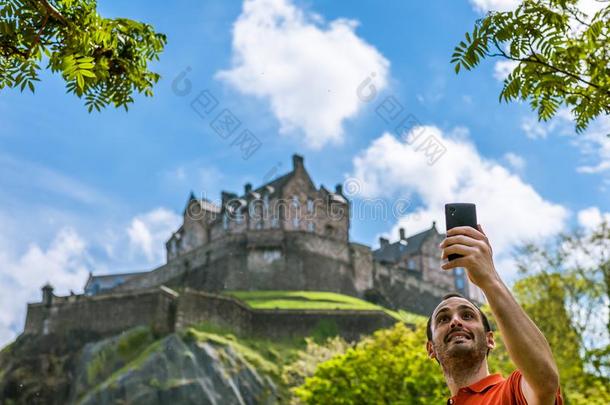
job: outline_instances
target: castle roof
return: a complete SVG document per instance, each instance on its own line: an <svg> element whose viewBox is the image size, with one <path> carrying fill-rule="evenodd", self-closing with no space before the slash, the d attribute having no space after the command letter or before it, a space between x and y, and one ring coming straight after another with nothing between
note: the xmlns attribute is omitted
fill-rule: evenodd
<svg viewBox="0 0 610 405"><path fill-rule="evenodd" d="M272 197L280 195L283 188L295 175L298 169L302 169L313 188L316 188L304 167L303 161L303 157L297 154L293 154L292 158L293 162L293 169L289 172L282 175L254 189L247 183L245 192L241 196L232 192L223 191L222 195L223 204L228 200L239 201L239 205L245 206L250 195L258 199L265 195ZM201 205L201 209L215 213L220 213L222 208L209 200L204 198L198 199L192 191L185 208L184 213L188 208L190 203L194 200L198 201ZM347 204L347 199L343 196L341 191L331 192L321 185L320 190L324 193L330 195L333 200ZM341 184L336 187L340 188ZM179 229L176 233L181 232Z"/></svg>
<svg viewBox="0 0 610 405"><path fill-rule="evenodd" d="M193 193L192 190L184 210L183 215L186 214L186 213L191 202L191 201L195 200L196 201L200 204L200 208L203 210L215 213L219 213L220 211L220 207L209 200L205 198L199 199L195 196L194 191Z"/></svg>
<svg viewBox="0 0 610 405"><path fill-rule="evenodd" d="M282 175L254 189L240 196L238 194L227 192L222 192L227 196L235 200L243 200L242 205L246 204L250 194L257 198L266 195L273 197L281 195L281 192L283 188L295 175L298 169L302 169L305 173L305 176L313 188L316 188L305 168L303 162L303 157L297 154L292 154L293 165L293 169L289 172ZM346 203L348 202L340 193L329 191L323 185L319 188L324 192L331 195L334 200Z"/></svg>
<svg viewBox="0 0 610 405"><path fill-rule="evenodd" d="M375 250L372 252L374 260L381 262L398 263L401 258L419 253L424 241L430 236L439 234L435 227L435 223L433 223L432 227L409 237L403 240L400 240L394 243L390 243L382 244L379 249Z"/></svg>
<svg viewBox="0 0 610 405"><path fill-rule="evenodd" d="M86 295L94 295L99 293L105 291L109 290L123 283L136 276L143 274L143 272L133 272L131 273L124 273L105 275L100 275L94 276L90 274L85 286L84 291Z"/></svg>

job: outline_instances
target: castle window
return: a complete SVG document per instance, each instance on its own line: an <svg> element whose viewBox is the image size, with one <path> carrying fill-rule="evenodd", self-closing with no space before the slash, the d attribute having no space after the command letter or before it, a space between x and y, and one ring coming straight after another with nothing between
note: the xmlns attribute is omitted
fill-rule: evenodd
<svg viewBox="0 0 610 405"><path fill-rule="evenodd" d="M250 202L249 209L249 215L252 226L255 229L262 229L262 224L263 218L261 201L258 199Z"/></svg>
<svg viewBox="0 0 610 405"><path fill-rule="evenodd" d="M308 227L308 231L313 232L315 232L315 223L313 222L308 222L307 227Z"/></svg>
<svg viewBox="0 0 610 405"><path fill-rule="evenodd" d="M414 259L409 259L407 264L407 268L410 270L416 270L416 264Z"/></svg>
<svg viewBox="0 0 610 405"><path fill-rule="evenodd" d="M454 270L455 287L459 292L464 293L465 291L465 286L464 269L459 267Z"/></svg>
<svg viewBox="0 0 610 405"><path fill-rule="evenodd" d="M297 196L293 196L292 199L293 214L292 221L292 225L294 229L298 229L300 225L300 217L299 219L300 214L299 210L300 206Z"/></svg>
<svg viewBox="0 0 610 405"><path fill-rule="evenodd" d="M274 228L279 228L279 219L275 216L271 218L271 227Z"/></svg>
<svg viewBox="0 0 610 405"><path fill-rule="evenodd" d="M244 217L243 208L240 206L236 211L235 220L236 218L236 223L240 224L243 223Z"/></svg>
<svg viewBox="0 0 610 405"><path fill-rule="evenodd" d="M307 212L309 213L313 213L314 209L314 201L312 199L308 199L307 202Z"/></svg>
<svg viewBox="0 0 610 405"><path fill-rule="evenodd" d="M331 225L326 225L325 228L325 235L328 236L333 236L334 234L334 227Z"/></svg>
<svg viewBox="0 0 610 405"><path fill-rule="evenodd" d="M267 249L263 251L263 258L267 263L271 263L274 261L281 259L282 255L282 251L279 249Z"/></svg>

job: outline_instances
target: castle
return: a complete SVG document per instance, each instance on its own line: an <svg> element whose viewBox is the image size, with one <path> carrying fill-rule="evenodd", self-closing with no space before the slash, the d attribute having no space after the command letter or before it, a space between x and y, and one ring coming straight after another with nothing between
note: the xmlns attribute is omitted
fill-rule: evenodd
<svg viewBox="0 0 610 405"><path fill-rule="evenodd" d="M87 326L101 332L117 331L139 322L148 322L165 331L203 320L216 320L237 326L246 331L262 330L263 326L273 328L293 324L295 328L304 328L328 316L347 327L356 319L361 328L374 329L390 322L372 313L352 314L351 322L344 313L290 313L252 311L232 298L221 295L224 290L300 290L336 292L362 298L387 307L428 315L444 293L458 291L477 302L485 300L480 290L469 281L462 268L449 272L441 270L438 245L444 238L433 222L429 229L409 237L401 227L398 241L391 243L387 238L380 238L380 247L376 249L348 240L352 205L339 183L332 192L323 186L316 187L305 168L302 156L292 155L292 171L256 188L247 183L241 195L222 191L220 206L191 194L183 213L183 222L166 243L167 263L148 272L90 276L81 295L55 297L50 285L43 286L43 303L29 304L24 333L45 333Z"/></svg>

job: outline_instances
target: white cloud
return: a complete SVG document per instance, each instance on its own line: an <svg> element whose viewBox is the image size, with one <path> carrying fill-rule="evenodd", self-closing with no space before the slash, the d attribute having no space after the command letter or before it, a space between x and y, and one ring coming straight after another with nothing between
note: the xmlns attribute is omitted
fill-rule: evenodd
<svg viewBox="0 0 610 405"><path fill-rule="evenodd" d="M527 116L522 119L521 124L521 128L525 133L528 138L533 139L542 139L547 137L550 131L549 125L547 123L541 122L534 116Z"/></svg>
<svg viewBox="0 0 610 405"><path fill-rule="evenodd" d="M590 0L579 0L578 4L580 11L586 14L589 19L592 19L596 12L608 6L608 1Z"/></svg>
<svg viewBox="0 0 610 405"><path fill-rule="evenodd" d="M41 298L40 289L44 283L49 282L54 286L56 294L66 295L70 290L79 291L84 284L91 266L91 260L87 252L87 247L85 242L73 228L62 228L51 242L45 249L34 243L21 255L9 251L0 244L0 308L0 346L6 344L16 336L17 332L22 330L25 319L27 302L39 302Z"/></svg>
<svg viewBox="0 0 610 405"><path fill-rule="evenodd" d="M610 134L610 116L600 116L590 124L588 128L583 134L574 135L573 143L579 148L585 159L591 163L577 167L577 172L590 174L607 172L610 171L610 139L607 134Z"/></svg>
<svg viewBox="0 0 610 405"><path fill-rule="evenodd" d="M98 227L93 233L65 226L53 232L48 229L38 235L33 236L33 232L29 232L30 240L37 238L45 241L48 232L53 235L48 242L33 241L25 248L14 242L14 233L23 230L17 225L18 221L0 211L0 309L0 347L7 343L23 330L27 302L40 302L41 298L40 288L47 282L51 283L57 295L67 295L71 290L80 294L90 271L96 274L106 274L137 270L151 269L164 260L164 242L178 226L181 219L179 215L165 208L158 208L136 216L126 223L115 224L105 228ZM55 224L38 221L41 227L54 228Z"/></svg>
<svg viewBox="0 0 610 405"><path fill-rule="evenodd" d="M608 212L602 213L598 207L590 207L579 211L577 215L579 225L586 229L586 230L591 231L598 227L604 220L610 224L610 213Z"/></svg>
<svg viewBox="0 0 610 405"><path fill-rule="evenodd" d="M597 174L610 172L610 136L610 116L605 115L601 115L591 122L583 133L579 134L575 134L575 122L574 117L570 110L564 107L560 109L555 117L547 122L540 122L533 116L522 117L521 126L527 137L534 139L545 138L550 134L566 135L570 136L570 143L578 149L586 163L579 165L576 169L577 172L587 174Z"/></svg>
<svg viewBox="0 0 610 405"><path fill-rule="evenodd" d="M371 73L375 72L374 85L380 90L387 86L389 62L372 46L356 35L355 30L357 24L354 20L338 19L326 24L321 17L300 9L287 0L245 0L242 12L233 28L233 54L232 69L218 72L217 77L229 83L243 93L268 100L272 111L279 121L284 134L302 131L309 147L319 148L328 143L340 143L343 138L343 121L356 115L362 105L356 93L358 87Z"/></svg>
<svg viewBox="0 0 610 405"><path fill-rule="evenodd" d="M440 224L439 229L444 230L444 204L450 202L472 202L477 204L478 218L492 242L498 263L509 263L509 254L512 248L523 241L548 237L557 233L562 229L569 215L568 209L546 200L536 192L534 188L508 169L481 156L473 144L463 137L459 138L446 135L435 126L413 128L412 134L423 131L418 140L432 135L446 147L446 152L434 165L429 165L424 154L416 149L417 141L410 145L386 133L372 142L367 149L354 158L353 178L359 179L362 197L398 197L414 193L421 199L423 206L417 210L417 214L399 219L391 233L396 235L398 227L405 226L411 234L428 228L434 219ZM506 275L512 275L514 268L498 269Z"/></svg>
<svg viewBox="0 0 610 405"><path fill-rule="evenodd" d="M518 66L519 62L510 60L503 60L495 63L494 68L494 78L500 81L504 81L513 70Z"/></svg>
<svg viewBox="0 0 610 405"><path fill-rule="evenodd" d="M161 262L165 256L164 254L165 250L164 246L165 242L177 228L181 221L181 217L172 211L164 208L158 208L147 213L135 217L127 230L129 241L134 253L139 254L143 254L148 262L152 264Z"/></svg>
<svg viewBox="0 0 610 405"><path fill-rule="evenodd" d="M521 156L511 152L509 152L504 155L504 158L507 162L516 172L520 172L521 171L525 168L526 164L526 163L525 159Z"/></svg>
<svg viewBox="0 0 610 405"><path fill-rule="evenodd" d="M486 12L491 10L496 11L507 11L515 9L521 2L521 0L470 0L471 3L477 11L482 12Z"/></svg>
<svg viewBox="0 0 610 405"><path fill-rule="evenodd" d="M543 139L556 130L561 135L571 135L574 131L574 124L572 112L567 108L563 107L558 110L556 116L549 121L539 121L536 115L529 115L522 118L521 123L521 128L529 139Z"/></svg>
<svg viewBox="0 0 610 405"><path fill-rule="evenodd" d="M475 10L484 13L488 11L510 11L516 9L521 2L521 0L469 0ZM607 6L607 2L595 0L579 0L577 5L581 12L585 13L590 20L597 11Z"/></svg>

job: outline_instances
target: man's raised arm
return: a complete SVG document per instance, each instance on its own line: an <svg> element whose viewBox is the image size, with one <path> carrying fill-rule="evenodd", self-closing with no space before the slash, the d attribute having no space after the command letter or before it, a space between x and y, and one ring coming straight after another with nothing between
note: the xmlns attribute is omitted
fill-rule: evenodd
<svg viewBox="0 0 610 405"><path fill-rule="evenodd" d="M457 267L465 268L471 281L483 290L500 329L510 357L522 374L522 391L529 405L542 404L553 404L559 385L559 374L549 344L541 332L520 306L499 276L493 264L492 249L486 236L479 224L479 230L469 227L457 227L447 231L447 238L439 245L443 249L442 258L447 258L449 254L459 254L463 256L444 264L441 268L448 270Z"/></svg>

